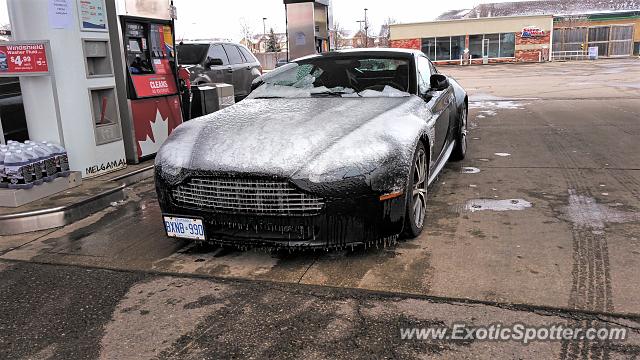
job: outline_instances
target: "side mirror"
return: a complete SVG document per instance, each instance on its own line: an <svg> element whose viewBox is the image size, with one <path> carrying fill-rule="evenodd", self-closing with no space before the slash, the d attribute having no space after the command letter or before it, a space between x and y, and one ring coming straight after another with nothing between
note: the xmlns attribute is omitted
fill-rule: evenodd
<svg viewBox="0 0 640 360"><path fill-rule="evenodd" d="M205 67L220 66L224 65L222 59L216 58L207 58L206 62L205 63Z"/></svg>
<svg viewBox="0 0 640 360"><path fill-rule="evenodd" d="M448 80L447 77L441 74L433 74L430 78L430 82L431 90L437 91L441 91L446 90L449 86L450 85Z"/></svg>

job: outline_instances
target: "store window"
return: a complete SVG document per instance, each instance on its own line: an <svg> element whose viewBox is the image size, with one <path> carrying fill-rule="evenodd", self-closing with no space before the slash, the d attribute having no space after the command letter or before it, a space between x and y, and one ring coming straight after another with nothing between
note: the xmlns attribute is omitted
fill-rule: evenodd
<svg viewBox="0 0 640 360"><path fill-rule="evenodd" d="M478 58L482 58L483 54L483 35L470 35L469 38L469 47L470 57L473 58L477 59Z"/></svg>
<svg viewBox="0 0 640 360"><path fill-rule="evenodd" d="M435 61L442 60L450 60L451 58L451 52L450 45L451 47L450 37L446 37L442 38L438 37L437 39L436 37L436 56Z"/></svg>
<svg viewBox="0 0 640 360"><path fill-rule="evenodd" d="M484 34L485 50L485 54L490 58L495 58L500 57L499 53L500 39L500 34Z"/></svg>
<svg viewBox="0 0 640 360"><path fill-rule="evenodd" d="M465 43L465 36L454 36L450 37L424 38L422 40L422 50L430 60L435 61L459 60L464 53Z"/></svg>
<svg viewBox="0 0 640 360"><path fill-rule="evenodd" d="M465 36L455 36L451 37L451 59L454 60L460 59L464 54L465 44Z"/></svg>
<svg viewBox="0 0 640 360"><path fill-rule="evenodd" d="M514 57L515 53L515 33L499 33L495 34L471 35L469 37L469 50L471 58L477 59L487 55L490 58L495 58Z"/></svg>
<svg viewBox="0 0 640 360"><path fill-rule="evenodd" d="M435 60L436 39L434 38L423 38L422 41L422 52L426 54L428 58L432 60L432 61Z"/></svg>
<svg viewBox="0 0 640 360"><path fill-rule="evenodd" d="M500 57L515 57L515 33L504 33L500 35Z"/></svg>

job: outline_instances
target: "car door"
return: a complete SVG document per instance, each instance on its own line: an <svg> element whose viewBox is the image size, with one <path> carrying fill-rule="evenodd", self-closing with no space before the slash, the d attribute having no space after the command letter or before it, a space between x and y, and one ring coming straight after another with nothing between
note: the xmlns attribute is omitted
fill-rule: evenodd
<svg viewBox="0 0 640 360"><path fill-rule="evenodd" d="M221 44L212 44L209 49L207 56L208 59L218 59L222 60L223 65L216 65L205 68L205 72L209 78L213 83L225 83L232 84L232 74L227 72L227 68L229 65L229 60ZM207 65L205 60L205 66Z"/></svg>
<svg viewBox="0 0 640 360"><path fill-rule="evenodd" d="M433 140L433 151L434 161L438 160L444 150L449 130L451 112L450 108L451 100L451 87L443 91L434 91L430 89L430 78L435 71L427 57L419 56L417 62L419 80L421 84L420 88L425 89L429 89L428 93L431 97L429 101L430 109L432 113L436 118L435 129L435 137Z"/></svg>
<svg viewBox="0 0 640 360"><path fill-rule="evenodd" d="M260 69L261 65L257 58L246 48L243 46L238 46L238 48L243 55L246 61L246 67L248 76L247 87L250 91L253 80L261 75L261 71Z"/></svg>
<svg viewBox="0 0 640 360"><path fill-rule="evenodd" d="M232 74L234 90L236 98L241 97L248 95L248 90L246 84L248 78L246 68L245 70L246 65L240 52L236 46L231 44L223 44L224 49L227 54L229 58L230 63L227 71Z"/></svg>

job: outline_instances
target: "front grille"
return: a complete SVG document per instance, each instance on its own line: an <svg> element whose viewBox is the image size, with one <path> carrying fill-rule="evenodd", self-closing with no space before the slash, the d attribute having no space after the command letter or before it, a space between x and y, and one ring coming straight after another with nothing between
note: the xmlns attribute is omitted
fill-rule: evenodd
<svg viewBox="0 0 640 360"><path fill-rule="evenodd" d="M234 178L193 178L180 185L172 191L173 198L177 203L211 210L227 212L236 212L266 215L317 215L324 206L323 199L302 192L288 182L270 180Z"/></svg>

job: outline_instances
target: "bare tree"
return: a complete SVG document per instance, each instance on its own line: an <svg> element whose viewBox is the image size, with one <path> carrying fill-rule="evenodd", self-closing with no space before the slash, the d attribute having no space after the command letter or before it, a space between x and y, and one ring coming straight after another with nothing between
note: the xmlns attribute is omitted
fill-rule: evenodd
<svg viewBox="0 0 640 360"><path fill-rule="evenodd" d="M243 37L246 42L244 45L248 47L252 50L255 50L251 47L253 47L253 39L254 33L253 29L250 24L249 24L245 18L241 18L239 22Z"/></svg>
<svg viewBox="0 0 640 360"><path fill-rule="evenodd" d="M395 24L398 22L394 19L389 17L385 21L381 27L379 34L380 47L389 47L390 39L390 25Z"/></svg>
<svg viewBox="0 0 640 360"><path fill-rule="evenodd" d="M337 49L340 49L344 47L345 35L345 31L343 27L339 22L335 21L334 21L333 25L333 29L335 45Z"/></svg>

